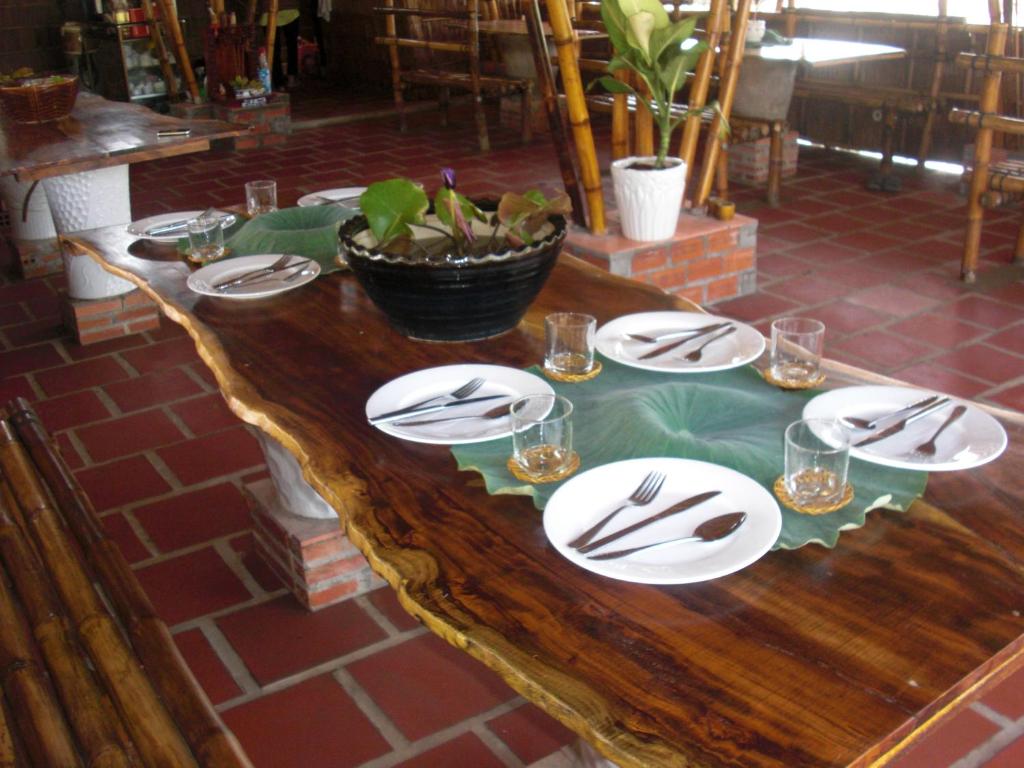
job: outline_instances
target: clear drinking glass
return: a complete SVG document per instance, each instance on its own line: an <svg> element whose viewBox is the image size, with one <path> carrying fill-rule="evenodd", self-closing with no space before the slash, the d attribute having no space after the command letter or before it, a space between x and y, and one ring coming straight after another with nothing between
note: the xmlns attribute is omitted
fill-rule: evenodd
<svg viewBox="0 0 1024 768"><path fill-rule="evenodd" d="M205 263L221 257L225 253L224 238L221 218L217 216L201 216L189 221L187 225L189 244L189 259L194 262Z"/></svg>
<svg viewBox="0 0 1024 768"><path fill-rule="evenodd" d="M245 192L247 211L250 217L277 210L277 190L276 181L270 180L256 180L245 183Z"/></svg>
<svg viewBox="0 0 1024 768"><path fill-rule="evenodd" d="M821 507L837 503L843 498L847 482L849 459L849 434L838 421L827 419L808 419L794 422L787 427L785 437L784 479L787 491L796 505L803 507Z"/></svg>
<svg viewBox="0 0 1024 768"><path fill-rule="evenodd" d="M775 381L783 385L802 385L817 381L820 376L820 367L823 350L825 324L812 318L787 317L772 321L771 333L770 372Z"/></svg>
<svg viewBox="0 0 1024 768"><path fill-rule="evenodd" d="M573 427L572 422L573 404L564 396L541 394L525 396L515 401L510 408L514 459L526 474L536 478L559 473L571 466L573 456Z"/></svg>
<svg viewBox="0 0 1024 768"><path fill-rule="evenodd" d="M544 364L546 369L558 374L580 375L588 373L592 370L594 363L596 320L593 316L575 313L554 313L548 315L545 320L546 350Z"/></svg>

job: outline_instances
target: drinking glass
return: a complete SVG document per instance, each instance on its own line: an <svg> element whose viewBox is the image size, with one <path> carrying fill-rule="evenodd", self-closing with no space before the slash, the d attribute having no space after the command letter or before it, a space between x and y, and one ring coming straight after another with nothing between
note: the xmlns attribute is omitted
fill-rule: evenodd
<svg viewBox="0 0 1024 768"><path fill-rule="evenodd" d="M580 375L588 373L593 370L596 326L596 319L590 315L574 313L552 313L545 318L546 351L544 365L547 370L557 374Z"/></svg>
<svg viewBox="0 0 1024 768"><path fill-rule="evenodd" d="M225 251L222 221L219 216L202 216L188 221L187 226L189 245L189 260L198 263L205 263L221 257Z"/></svg>
<svg viewBox="0 0 1024 768"><path fill-rule="evenodd" d="M782 385L802 386L815 382L819 379L825 329L824 323L810 318L788 317L773 321L771 329L770 373L774 381Z"/></svg>
<svg viewBox="0 0 1024 768"><path fill-rule="evenodd" d="M563 396L542 394L524 396L516 401L510 407L513 445L513 458L526 475L537 478L556 474L566 470L573 464L573 427L572 423L573 403Z"/></svg>
<svg viewBox="0 0 1024 768"><path fill-rule="evenodd" d="M837 420L827 419L808 419L794 422L787 427L785 434L784 481L790 497L798 507L823 507L838 503L843 497L846 489L849 460L849 434Z"/></svg>
<svg viewBox="0 0 1024 768"><path fill-rule="evenodd" d="M250 217L277 210L277 192L276 181L270 180L258 180L245 183L245 191L247 211Z"/></svg>

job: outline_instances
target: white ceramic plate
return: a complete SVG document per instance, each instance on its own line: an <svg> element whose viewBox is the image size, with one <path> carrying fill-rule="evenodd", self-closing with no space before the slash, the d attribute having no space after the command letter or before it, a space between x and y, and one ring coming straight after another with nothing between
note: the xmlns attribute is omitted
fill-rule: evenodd
<svg viewBox="0 0 1024 768"><path fill-rule="evenodd" d="M507 395L507 400L497 399L481 403L455 407L409 419L424 420L482 413L495 407L529 394L554 394L546 381L522 370L495 365L464 364L439 367L417 371L388 382L371 395L366 405L367 417L399 409L437 395L447 394L476 377L483 377L486 382L470 396ZM377 428L390 435L415 442L448 445L474 443L500 438L511 434L510 419L506 416L495 419L481 420L471 419L419 426L403 427L397 422L377 424Z"/></svg>
<svg viewBox="0 0 1024 768"><path fill-rule="evenodd" d="M904 431L862 448L851 447L851 456L870 462L892 467L931 471L950 471L970 468L992 461L1002 453L1007 443L1006 431L992 416L969 403L954 398L949 405L909 425ZM807 403L803 412L804 418L833 418L856 417L870 419L894 412L933 393L916 388L893 386L858 386L833 390L819 395ZM924 457L913 454L913 449L932 436L957 404L964 404L968 409L961 418L949 426L937 440L935 457ZM873 431L850 429L851 443L870 435Z"/></svg>
<svg viewBox="0 0 1024 768"><path fill-rule="evenodd" d="M301 197L297 200L297 205L301 207L311 207L325 204L319 198L325 198L337 201L344 200L348 198L358 198L366 189L366 187L350 187L346 188L338 188L328 189L308 194ZM347 202L340 204L344 207L359 210L359 204L358 199L354 199Z"/></svg>
<svg viewBox="0 0 1024 768"><path fill-rule="evenodd" d="M654 371L687 373L725 370L747 364L758 358L765 349L765 339L756 329L743 323L704 313L664 311L633 314L617 318L602 326L596 334L596 348L604 356L631 367ZM630 339L627 334L636 333L654 336L672 331L698 328L720 322L732 322L736 328L735 332L711 343L704 349L700 362L690 362L684 359L685 355L720 331L709 334L682 345L667 354L641 361L641 356L665 344L671 343L671 339L658 343L646 343Z"/></svg>
<svg viewBox="0 0 1024 768"><path fill-rule="evenodd" d="M569 480L553 494L544 511L543 523L546 536L559 553L581 567L607 577L640 583L659 584L678 584L705 581L738 571L759 559L771 548L781 532L782 514L773 496L751 478L722 466L694 460L671 458L643 458L612 463L592 469ZM732 535L713 543L691 542L639 552L614 560L592 560L566 545L623 502L651 470L663 471L667 479L656 499L647 506L626 508L608 523L601 535L615 532L703 491L720 490L721 494L701 504L629 534L591 553L595 554L691 535L699 524L719 515L740 511L748 513L745 521Z"/></svg>
<svg viewBox="0 0 1024 768"><path fill-rule="evenodd" d="M147 230L160 226L195 218L204 213L203 209L193 211L183 211L156 215L133 222L127 226L127 232L141 238L163 243L173 243L188 237L186 227L166 235L146 235ZM223 228L229 227L235 223L237 217L232 213L221 211L215 211L216 215L221 218Z"/></svg>
<svg viewBox="0 0 1024 768"><path fill-rule="evenodd" d="M260 254L226 259L206 265L191 274L187 281L188 287L193 291L204 295L230 299L255 299L264 298L295 289L315 279L321 271L321 267L314 259L300 270L294 269L270 274L246 284L225 290L217 290L212 286L223 281L232 279L261 268L270 266L280 258L281 254ZM305 257L296 255L291 257L291 264L306 261ZM298 276L287 280L297 272Z"/></svg>

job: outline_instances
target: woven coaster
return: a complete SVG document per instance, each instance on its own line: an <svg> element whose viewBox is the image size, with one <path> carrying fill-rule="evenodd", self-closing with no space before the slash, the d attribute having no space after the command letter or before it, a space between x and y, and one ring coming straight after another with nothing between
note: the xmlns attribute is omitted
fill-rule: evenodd
<svg viewBox="0 0 1024 768"><path fill-rule="evenodd" d="M546 367L543 368L545 376L553 380L566 383L577 383L593 379L601 373L603 366L600 360L595 360L591 370L582 374L570 374L555 372L550 370Z"/></svg>
<svg viewBox="0 0 1024 768"><path fill-rule="evenodd" d="M566 465L561 469L556 472L544 475L534 476L526 473L520 465L515 460L513 456L509 458L507 464L507 468L516 479L530 483L539 484L555 482L565 478L574 473L580 467L580 456L574 451L573 451Z"/></svg>
<svg viewBox="0 0 1024 768"><path fill-rule="evenodd" d="M828 505L812 506L799 506L793 501L785 484L784 477L780 476L775 482L773 487L776 497L787 507L802 514L815 515L820 515L836 511L848 505L854 497L854 490L851 484L847 483L842 498L837 502Z"/></svg>
<svg viewBox="0 0 1024 768"><path fill-rule="evenodd" d="M770 368L766 368L761 373L765 381L784 390L801 390L815 388L822 384L826 379L826 375L822 372L816 379L804 382L782 381L775 378L771 373Z"/></svg>

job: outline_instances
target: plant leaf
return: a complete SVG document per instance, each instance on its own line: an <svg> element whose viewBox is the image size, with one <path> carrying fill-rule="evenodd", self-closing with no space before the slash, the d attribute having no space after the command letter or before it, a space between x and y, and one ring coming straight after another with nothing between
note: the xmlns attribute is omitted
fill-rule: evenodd
<svg viewBox="0 0 1024 768"><path fill-rule="evenodd" d="M386 245L398 236L411 234L409 224L422 224L430 203L422 186L408 179L401 178L372 183L360 197L360 205L380 246Z"/></svg>
<svg viewBox="0 0 1024 768"><path fill-rule="evenodd" d="M619 93L632 94L636 92L631 86L611 76L606 75L599 78L594 82L598 83L607 91L611 93Z"/></svg>

